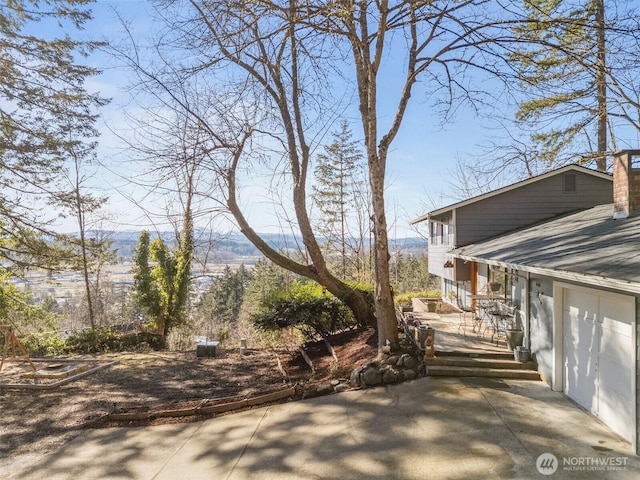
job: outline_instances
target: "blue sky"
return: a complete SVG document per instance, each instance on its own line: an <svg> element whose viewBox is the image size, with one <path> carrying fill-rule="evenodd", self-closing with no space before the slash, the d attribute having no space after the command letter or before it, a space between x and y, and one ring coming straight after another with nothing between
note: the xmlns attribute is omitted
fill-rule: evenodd
<svg viewBox="0 0 640 480"><path fill-rule="evenodd" d="M491 133L481 128L479 120L467 110L461 110L452 122L442 127L440 118L417 87L399 134L392 146L388 162L387 214L392 236L415 236L408 222L435 207L454 202L449 186L450 171L454 169L456 158L475 153ZM110 164L119 175L125 176L136 171L122 151L122 145L108 130L124 125L128 99L126 90L131 80L126 71L111 66L111 60L99 53L89 58L93 65L104 70L101 76L90 80L87 88L99 90L104 95L113 99L112 104L103 111L103 118L99 125L102 132L99 154L103 162ZM141 39L151 33L145 2L131 0L107 1L101 0L93 7L94 19L83 34L91 38L114 38L121 29L112 7L117 9L125 19L130 20L134 33ZM116 175L100 170L95 186L111 198L105 210L114 212L117 219L115 226L119 229L134 229L147 226L148 221L138 208L120 194L118 188L140 198L141 194ZM258 205L251 206L251 217L257 231L275 231L279 225ZM382 78L380 91L387 87L391 88L402 80L391 75ZM383 119L390 114L392 109L381 94L380 99L380 115ZM74 229L61 224L61 229ZM220 223L220 228L225 229L229 226Z"/></svg>

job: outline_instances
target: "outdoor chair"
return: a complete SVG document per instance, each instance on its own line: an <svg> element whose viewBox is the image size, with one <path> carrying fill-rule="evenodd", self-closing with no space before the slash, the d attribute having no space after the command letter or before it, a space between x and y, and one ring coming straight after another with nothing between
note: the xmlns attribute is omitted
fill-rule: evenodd
<svg viewBox="0 0 640 480"><path fill-rule="evenodd" d="M459 322L458 333L462 332L466 338L466 330L467 326L471 326L473 331L475 331L476 321L477 316L475 308L465 305L459 298L457 301L460 312L460 318Z"/></svg>
<svg viewBox="0 0 640 480"><path fill-rule="evenodd" d="M503 337L506 345L506 331L509 325L514 321L516 306L512 303L496 302L494 307L490 313L493 326L492 343L495 337L496 339L496 346L498 346L501 337Z"/></svg>

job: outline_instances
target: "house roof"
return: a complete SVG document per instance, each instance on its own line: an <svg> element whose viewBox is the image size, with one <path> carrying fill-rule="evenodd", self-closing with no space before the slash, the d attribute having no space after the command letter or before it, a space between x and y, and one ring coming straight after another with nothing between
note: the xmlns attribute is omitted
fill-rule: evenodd
<svg viewBox="0 0 640 480"><path fill-rule="evenodd" d="M546 275L561 279L582 282L636 293L640 293L640 215L621 220L613 220L613 204L606 204L507 234L482 242L455 249L450 252L454 257L469 261L474 261Z"/></svg>
<svg viewBox="0 0 640 480"><path fill-rule="evenodd" d="M576 171L589 174L598 177L610 180L612 181L612 175L608 173L598 171L575 164L571 164L521 181L456 203L451 205L434 210L410 222L412 224L420 223L426 220L431 216L435 216L481 201L533 183L541 181L553 176L563 174L569 171Z"/></svg>

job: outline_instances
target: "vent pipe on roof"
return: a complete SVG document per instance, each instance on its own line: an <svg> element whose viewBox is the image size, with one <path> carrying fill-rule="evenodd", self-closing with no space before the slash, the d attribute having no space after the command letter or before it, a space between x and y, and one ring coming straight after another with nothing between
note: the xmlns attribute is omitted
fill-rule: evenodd
<svg viewBox="0 0 640 480"><path fill-rule="evenodd" d="M623 219L635 215L640 212L640 150L627 150L615 154L614 159L613 187L614 203L613 219Z"/></svg>

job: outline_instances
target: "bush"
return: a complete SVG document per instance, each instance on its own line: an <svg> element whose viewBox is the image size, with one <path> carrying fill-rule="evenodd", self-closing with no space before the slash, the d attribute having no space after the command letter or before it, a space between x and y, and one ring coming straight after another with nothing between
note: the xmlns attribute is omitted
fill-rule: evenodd
<svg viewBox="0 0 640 480"><path fill-rule="evenodd" d="M66 344L68 353L84 354L90 354L110 352L162 350L166 345L165 338L160 335L148 332L132 333L122 333L118 332L112 328L108 327L105 328L85 330L75 333L67 339Z"/></svg>
<svg viewBox="0 0 640 480"><path fill-rule="evenodd" d="M264 300L262 305L263 311L251 318L255 327L264 331L271 331L285 329L293 327L301 331L307 339L315 337L316 335L325 336L356 327L356 323L350 310L339 300L324 290L320 285L310 282L304 283L294 282L288 290L277 292Z"/></svg>
<svg viewBox="0 0 640 480"><path fill-rule="evenodd" d="M32 333L20 337L20 341L30 356L35 357L54 356L66 354L66 343L57 333L41 334Z"/></svg>
<svg viewBox="0 0 640 480"><path fill-rule="evenodd" d="M410 292L395 296L394 299L396 306L412 306L412 298L441 298L441 290L426 290L424 291L420 291Z"/></svg>
<svg viewBox="0 0 640 480"><path fill-rule="evenodd" d="M84 330L74 333L65 340L61 339L58 334L29 334L21 337L20 340L30 356L36 357L75 354L91 354L126 351L140 351L161 350L165 348L165 340L162 336L148 332L134 333L121 333L110 327Z"/></svg>

